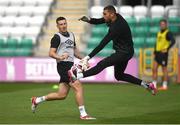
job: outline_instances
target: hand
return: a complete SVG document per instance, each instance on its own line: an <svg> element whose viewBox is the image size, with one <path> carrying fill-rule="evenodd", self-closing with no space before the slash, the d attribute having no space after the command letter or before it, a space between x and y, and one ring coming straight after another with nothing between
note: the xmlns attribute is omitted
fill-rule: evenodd
<svg viewBox="0 0 180 125"><path fill-rule="evenodd" d="M88 17L84 16L79 19L78 20L80 21L89 22L90 20Z"/></svg>
<svg viewBox="0 0 180 125"><path fill-rule="evenodd" d="M79 60L81 61L77 64L81 67L81 72L84 71L86 71L90 66L90 65L86 59L86 61L84 60Z"/></svg>
<svg viewBox="0 0 180 125"><path fill-rule="evenodd" d="M90 66L88 62L88 61L90 58L91 57L88 56L84 57L84 58L80 60L79 64L82 68L82 70L86 71Z"/></svg>
<svg viewBox="0 0 180 125"><path fill-rule="evenodd" d="M59 56L57 60L60 61L67 59L69 57L68 53L64 53L60 56Z"/></svg>
<svg viewBox="0 0 180 125"><path fill-rule="evenodd" d="M65 60L66 59L69 57L68 53L63 53L62 56Z"/></svg>

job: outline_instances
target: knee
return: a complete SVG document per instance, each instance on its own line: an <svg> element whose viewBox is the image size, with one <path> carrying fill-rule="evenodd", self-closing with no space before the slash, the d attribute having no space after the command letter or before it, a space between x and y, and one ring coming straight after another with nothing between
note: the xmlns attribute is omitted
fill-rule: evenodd
<svg viewBox="0 0 180 125"><path fill-rule="evenodd" d="M60 93L62 94L58 93L57 96L58 101L59 100L63 100L66 99L67 95L68 94L64 94Z"/></svg>
<svg viewBox="0 0 180 125"><path fill-rule="evenodd" d="M75 93L80 93L84 90L83 89L81 84L75 84L77 85L73 86L72 87Z"/></svg>
<svg viewBox="0 0 180 125"><path fill-rule="evenodd" d="M117 81L122 80L123 80L123 74L115 74L115 78Z"/></svg>

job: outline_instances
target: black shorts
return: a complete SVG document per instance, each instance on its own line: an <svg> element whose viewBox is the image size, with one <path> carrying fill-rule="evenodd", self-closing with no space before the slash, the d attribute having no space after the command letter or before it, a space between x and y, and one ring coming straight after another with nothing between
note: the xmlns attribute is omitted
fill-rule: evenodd
<svg viewBox="0 0 180 125"><path fill-rule="evenodd" d="M63 83L61 82L65 83L69 83L70 82L68 74L68 70L70 70L74 63L72 62L67 62L63 61L58 63L57 64L57 70L60 77L60 79L59 83Z"/></svg>
<svg viewBox="0 0 180 125"><path fill-rule="evenodd" d="M155 58L154 58L157 63L162 66L167 66L168 60L168 52L164 53L160 52L155 52Z"/></svg>

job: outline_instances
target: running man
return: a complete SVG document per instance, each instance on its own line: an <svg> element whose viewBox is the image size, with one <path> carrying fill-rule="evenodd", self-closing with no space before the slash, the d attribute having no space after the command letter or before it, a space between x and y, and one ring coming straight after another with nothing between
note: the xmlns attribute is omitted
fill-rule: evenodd
<svg viewBox="0 0 180 125"><path fill-rule="evenodd" d="M59 31L59 32L55 34L51 40L51 44L49 52L49 56L57 60L57 70L59 74L60 78L59 90L56 92L47 94L47 95L39 97L32 97L32 106L31 108L34 113L38 105L43 102L47 101L60 100L64 100L67 96L69 92L70 88L71 88L74 90L76 102L78 106L80 114L80 119L84 120L95 119L87 114L85 109L83 97L83 88L81 83L78 79L74 82L73 83L69 81L68 74L68 70L73 66L74 62L74 56L78 58L78 59L82 59L82 57L79 52L76 46L75 42L75 38L73 33L67 31L67 22L65 18L63 17L58 17L56 20L57 27Z"/></svg>
<svg viewBox="0 0 180 125"><path fill-rule="evenodd" d="M85 64L87 63L89 59L93 57L100 51L112 40L113 42L113 49L116 51L113 54L101 60L97 65L93 67L88 70L81 73L77 72L77 68L73 66L69 72L69 77L71 81L82 78L87 77L98 74L106 68L110 66L114 66L114 75L116 80L124 81L138 85L142 86L148 90L154 95L155 95L157 91L153 84L154 83L148 83L129 74L124 73L125 70L127 66L129 60L133 57L134 51L133 43L130 28L127 23L125 19L119 14L118 14L113 6L109 5L104 8L103 13L103 18L98 19L92 18L90 18L90 19L85 16L84 16L79 20L92 24L101 24L106 23L109 28L109 30L105 37L102 40L97 46L88 56L84 57L81 61Z"/></svg>

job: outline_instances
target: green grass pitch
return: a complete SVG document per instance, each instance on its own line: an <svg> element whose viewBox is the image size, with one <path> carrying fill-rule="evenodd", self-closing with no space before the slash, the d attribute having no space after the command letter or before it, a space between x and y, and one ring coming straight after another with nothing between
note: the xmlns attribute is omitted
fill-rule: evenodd
<svg viewBox="0 0 180 125"><path fill-rule="evenodd" d="M40 96L57 90L52 89L52 84L26 83L28 84L9 83L0 84L0 124L6 123L11 124L11 123L18 124L119 124L134 123L141 124L168 123L180 123L180 84L171 84L168 91L161 91L155 96L153 96L147 91L142 87L129 84L116 84L118 83L110 84L84 84L85 100L86 109L89 114L97 118L97 120L87 121L83 121L79 119L79 112L77 108L72 90L70 92L66 100L60 101L54 101L42 103L35 114L32 113L30 107L31 105L30 100L31 96Z"/></svg>

